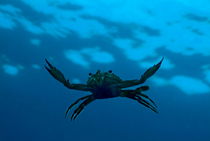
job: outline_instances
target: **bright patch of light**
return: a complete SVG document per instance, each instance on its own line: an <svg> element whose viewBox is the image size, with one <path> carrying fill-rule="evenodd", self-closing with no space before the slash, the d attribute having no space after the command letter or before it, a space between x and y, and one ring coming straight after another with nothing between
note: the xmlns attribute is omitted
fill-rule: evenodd
<svg viewBox="0 0 210 141"><path fill-rule="evenodd" d="M19 70L17 67L16 67L12 65L7 64L3 65L3 68L4 72L10 75L14 75L13 76L18 74Z"/></svg>
<svg viewBox="0 0 210 141"><path fill-rule="evenodd" d="M39 46L41 42L39 39L32 39L30 40L31 44L33 44L35 46Z"/></svg>
<svg viewBox="0 0 210 141"><path fill-rule="evenodd" d="M11 16L10 16L7 14L0 13L0 27L2 28L11 29L15 27L16 25L14 21L12 20Z"/></svg>
<svg viewBox="0 0 210 141"><path fill-rule="evenodd" d="M60 12L63 12L60 10L54 5L53 6L54 1L56 4L63 3L63 0L59 2L60 1L54 0L22 0L24 3L28 5L35 10L41 13L43 13L47 15L59 15L60 13L60 16L64 14Z"/></svg>
<svg viewBox="0 0 210 141"><path fill-rule="evenodd" d="M200 80L195 78L184 76L177 76L173 77L170 81L170 83L178 88L185 93L190 95L195 94L199 94L206 93L210 92L210 87Z"/></svg>
<svg viewBox="0 0 210 141"><path fill-rule="evenodd" d="M210 7L209 0L199 0L201 1L193 0L176 0L178 1L183 4L184 4L189 7L193 8L197 7L196 8L200 10L198 11L209 12Z"/></svg>
<svg viewBox="0 0 210 141"><path fill-rule="evenodd" d="M67 36L64 34L69 33L71 32L69 31L74 31L80 35L80 36L84 38L88 38L94 35L100 34L101 35L105 35L107 34L107 30L106 29L103 25L96 21L88 20L84 20L80 18L78 18L74 21L69 21L69 17L70 16L66 15L67 17L63 18L65 17L60 18L60 16L57 20L57 23L59 27L59 28L53 30L56 30L65 36ZM60 32L64 30L66 33L64 32Z"/></svg>
<svg viewBox="0 0 210 141"><path fill-rule="evenodd" d="M7 5L9 4L5 5L0 5L0 10L7 11L11 13L17 13L21 12L21 10L11 5Z"/></svg>
<svg viewBox="0 0 210 141"><path fill-rule="evenodd" d="M96 48L86 48L79 50L69 50L65 52L65 56L71 61L76 64L78 64L82 66L87 68L87 66L88 68L91 60L93 62L105 64L114 62L114 57L109 52L103 51L98 47L94 47Z"/></svg>
<svg viewBox="0 0 210 141"><path fill-rule="evenodd" d="M80 52L72 50L69 50L64 53L67 59L74 63L82 66L86 68L90 67L89 66L89 62L87 61L86 60L82 54Z"/></svg>
<svg viewBox="0 0 210 141"><path fill-rule="evenodd" d="M43 24L42 22L42 27L46 33L55 37L62 37L62 38L66 36L69 32L68 30L65 30L65 28L61 28L61 26L59 24L55 23L50 23L44 22Z"/></svg>
<svg viewBox="0 0 210 141"><path fill-rule="evenodd" d="M81 49L81 53L82 53L90 57L92 61L99 63L110 63L114 62L114 57L109 53L105 51L102 51L100 48L96 47L94 48L86 48L82 50Z"/></svg>
<svg viewBox="0 0 210 141"><path fill-rule="evenodd" d="M205 75L206 75L205 79L210 83L210 70L206 70L208 71L205 71Z"/></svg>
<svg viewBox="0 0 210 141"><path fill-rule="evenodd" d="M109 29L105 28L98 20L85 20L80 17L82 14L89 15L103 19L112 22L129 24L130 23L136 24L136 29L137 36L144 39L146 43L142 47L134 48L128 47L128 49L123 49L130 60L140 60L148 56L157 56L155 51L159 45L164 45L167 50L185 55L193 55L197 53L205 55L210 55L209 43L210 33L205 30L209 28L208 23L204 24L193 24L182 17L187 12L191 12L202 15L204 14L198 11L203 11L203 7L209 8L208 4L199 7L194 5L202 5L203 3L208 3L208 0L196 1L191 2L190 0L183 1L179 0L162 0L146 1L142 0L124 1L123 2L102 0L93 2L89 0L72 0L71 2L68 0L59 1L55 0L48 0L44 1L38 0L21 0L35 10L46 15L53 15L55 20L47 21L40 26L45 30L43 31L29 22L26 27L28 31L38 34L44 32L57 37L65 37L73 31L79 34L82 38L87 38L93 35L98 34L108 35ZM160 36L153 37L148 35L146 37L140 29L140 27L145 25L159 31L160 31ZM84 7L84 9L73 11L60 8L56 5L70 3L68 2ZM192 35L192 31L186 28L191 26L203 32L207 36ZM162 12L163 9L168 12ZM108 8L110 12L106 12ZM139 54L140 52L144 52L143 54ZM167 23L171 23L168 26ZM25 25L24 21L22 24ZM76 20L69 20L74 19Z"/></svg>
<svg viewBox="0 0 210 141"><path fill-rule="evenodd" d="M202 67L205 78L205 80L209 82L210 84L210 65L206 65L202 66Z"/></svg>
<svg viewBox="0 0 210 141"><path fill-rule="evenodd" d="M75 78L71 80L73 82L71 83L77 84L81 83L81 80L77 78Z"/></svg>
<svg viewBox="0 0 210 141"><path fill-rule="evenodd" d="M27 31L32 33L35 34L42 34L43 32L43 30L39 27L34 24L30 21L24 18L20 18L18 19L19 21L22 25Z"/></svg>
<svg viewBox="0 0 210 141"><path fill-rule="evenodd" d="M13 29L16 25L15 21L13 20L16 19L12 16L15 16L17 12L18 14L20 11L19 9L11 5L0 5L0 27L8 29Z"/></svg>
<svg viewBox="0 0 210 141"><path fill-rule="evenodd" d="M176 25L171 28L164 31L164 35L162 39L158 39L163 41L165 40L165 46L166 44L165 48L170 51L175 53L179 53L187 56L191 56L197 54L201 54L207 56L209 56L210 54L209 41L210 35L209 33L205 33L206 31L203 33L208 35L204 36L200 36L195 34L193 34L193 32L187 29L182 27L183 26L191 26L189 25L185 25L189 22L185 21L187 23L179 24ZM199 29L200 28L208 29L208 26L203 25L199 25ZM175 30L176 32L176 33L174 32ZM179 38L176 37L179 36ZM196 25L197 26L198 28L198 25ZM185 34L180 34L183 33ZM168 40L166 40L167 39L168 37ZM164 37L165 39L163 39Z"/></svg>
<svg viewBox="0 0 210 141"><path fill-rule="evenodd" d="M37 64L32 64L32 68L39 70L41 69L41 66Z"/></svg>
<svg viewBox="0 0 210 141"><path fill-rule="evenodd" d="M0 8L1 13L0 14L0 26L4 28L7 28L11 29L17 24L13 21L16 21L20 23L23 27L24 28L28 31L35 34L39 34L43 33L42 29L34 24L23 16L20 14L22 14L20 10L17 8L13 6L9 5L1 5Z"/></svg>
<svg viewBox="0 0 210 141"><path fill-rule="evenodd" d="M29 5L37 11L40 12L44 14L51 15L53 16L55 20L47 21L41 24L42 29L44 29L44 32L51 35L55 37L60 37L64 38L65 37L73 31L79 34L81 37L86 38L90 37L94 35L100 34L102 35L107 34L107 30L103 25L98 22L94 20L90 20L81 18L80 17L79 13L81 13L81 11L74 11L63 9L56 6L60 4L62 5L66 3L69 3L69 1L56 1L56 4L52 4L51 1L39 1L23 0L25 3ZM38 27L37 30L38 32Z"/></svg>
<svg viewBox="0 0 210 141"><path fill-rule="evenodd" d="M137 61L142 60L148 57L154 57L156 56L155 49L154 47L146 47L143 45L144 46L135 47L133 46L134 42L132 40L126 39L116 39L114 42L114 43L118 48L122 49L125 54L130 60Z"/></svg>
<svg viewBox="0 0 210 141"><path fill-rule="evenodd" d="M170 80L162 78L162 77L155 76L151 78L151 81L156 84L154 85L161 86L166 86L171 85L177 87L179 89L184 93L190 95L200 94L209 93L210 91L210 87L202 81L198 79L190 77L184 76L176 76L170 79ZM209 79L210 77L210 70L209 72Z"/></svg>
<svg viewBox="0 0 210 141"><path fill-rule="evenodd" d="M161 86L165 86L169 84L167 80L163 78L155 76L154 75L151 79L151 81L153 81L156 85Z"/></svg>

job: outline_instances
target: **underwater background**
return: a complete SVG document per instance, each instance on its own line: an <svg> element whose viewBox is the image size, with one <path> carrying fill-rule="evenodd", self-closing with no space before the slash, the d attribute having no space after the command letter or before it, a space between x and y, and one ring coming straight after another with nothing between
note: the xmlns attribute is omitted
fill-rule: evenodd
<svg viewBox="0 0 210 141"><path fill-rule="evenodd" d="M142 141L210 141L210 0L97 0L0 0L0 141L58 141ZM69 117L65 118L65 112L68 106L79 98L90 93L79 91L69 90L51 76L44 67L46 58L61 71L73 83L86 83L89 73L95 73L98 69L104 72L110 70L124 80L133 79L139 79L146 69L159 62L162 57L164 58L162 65L156 74L146 81L145 85L149 85L151 90L144 92L155 101L158 106L159 115L135 101L124 98L118 98L97 100L87 106L81 113L76 120L71 121Z"/></svg>

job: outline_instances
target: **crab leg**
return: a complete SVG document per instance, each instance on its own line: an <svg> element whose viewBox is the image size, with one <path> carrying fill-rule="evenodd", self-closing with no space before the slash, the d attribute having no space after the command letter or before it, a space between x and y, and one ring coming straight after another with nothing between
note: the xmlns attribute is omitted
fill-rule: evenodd
<svg viewBox="0 0 210 141"><path fill-rule="evenodd" d="M77 119L76 118L84 108L84 107L90 103L95 100L92 96L89 96L88 99L87 99L80 104L79 106L74 112L71 117L71 120Z"/></svg>
<svg viewBox="0 0 210 141"><path fill-rule="evenodd" d="M157 109L150 104L145 100L144 101L141 97L137 96L138 97L134 96L135 97L127 97L132 99L135 100L136 100L141 104L150 109L156 113L158 113Z"/></svg>
<svg viewBox="0 0 210 141"><path fill-rule="evenodd" d="M148 96L142 93L138 93L137 95L141 96L147 99L156 107L157 107L157 106L153 100Z"/></svg>
<svg viewBox="0 0 210 141"><path fill-rule="evenodd" d="M155 108L157 107L152 106L150 103L143 99L139 96L135 96L135 98L138 102L142 104L156 113L158 113L157 109Z"/></svg>
<svg viewBox="0 0 210 141"><path fill-rule="evenodd" d="M66 118L70 109L75 105L82 100L87 99L90 95L86 96L85 96L81 98L80 98L70 105L66 111L65 115L65 119Z"/></svg>
<svg viewBox="0 0 210 141"><path fill-rule="evenodd" d="M137 88L136 87L136 91L140 91L138 92L149 90L149 86L142 86Z"/></svg>
<svg viewBox="0 0 210 141"><path fill-rule="evenodd" d="M153 100L148 96L147 95L142 93L142 91L145 91L149 89L149 86L142 86L138 88L135 89L137 90L124 90L124 93L131 94L132 93L134 95L138 95L143 97L147 99L156 107L157 107L157 106Z"/></svg>
<svg viewBox="0 0 210 141"><path fill-rule="evenodd" d="M147 98L149 100L150 100L151 103L155 105L154 106L152 105L147 101L141 98L141 96L145 97L146 98L147 96L143 94L142 95L138 95L141 93L137 93L137 95L135 90L123 90L121 96L123 97L127 97L131 99L136 100L141 104L147 107L148 108L149 108L153 111L157 113L158 113L157 108L156 110L156 106L153 101L149 98L150 99Z"/></svg>
<svg viewBox="0 0 210 141"><path fill-rule="evenodd" d="M147 95L142 93L142 91L145 91L149 89L149 86L142 86L138 88L135 90L136 95L138 95L143 97L147 99L156 107L157 107L157 106L153 100L148 96Z"/></svg>
<svg viewBox="0 0 210 141"><path fill-rule="evenodd" d="M92 89L93 88L89 88L87 85L81 84L72 84L68 81L70 80L66 80L62 72L55 67L46 59L45 60L48 66L45 66L46 70L57 80L62 83L67 87L71 89L73 89L85 91L91 91Z"/></svg>

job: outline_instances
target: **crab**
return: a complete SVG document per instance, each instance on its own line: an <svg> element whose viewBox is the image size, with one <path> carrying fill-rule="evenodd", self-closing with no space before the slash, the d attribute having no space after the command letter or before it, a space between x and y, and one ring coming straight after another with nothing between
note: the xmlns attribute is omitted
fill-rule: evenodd
<svg viewBox="0 0 210 141"><path fill-rule="evenodd" d="M47 64L48 65L45 65L46 70L57 80L67 87L67 88L77 90L90 92L91 94L80 98L70 105L66 111L65 116L66 117L67 117L69 112L72 107L80 102L82 103L76 108L71 116L71 120L73 120L77 118L77 117L81 112L87 105L95 100L99 99L103 99L119 97L125 97L134 100L143 105L151 110L156 113L158 113L157 106L153 100L150 97L143 93L143 91L149 90L149 86L140 86L133 90L134 89L124 89L126 88L142 84L157 71L160 67L164 58L162 58L159 62L151 67L145 71L143 75L141 75L140 79L132 80L123 80L112 72L111 70L107 72L101 72L99 69L95 74L89 73L89 77L86 83L87 84L73 84L67 79L65 77L62 72L55 67L46 59L45 60Z"/></svg>

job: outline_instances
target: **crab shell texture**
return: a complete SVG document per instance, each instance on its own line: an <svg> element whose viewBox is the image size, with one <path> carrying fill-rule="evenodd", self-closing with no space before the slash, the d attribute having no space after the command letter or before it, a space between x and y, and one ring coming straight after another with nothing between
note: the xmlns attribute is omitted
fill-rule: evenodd
<svg viewBox="0 0 210 141"><path fill-rule="evenodd" d="M92 91L91 91L96 99L112 98L113 97L119 96L120 92L121 94L121 89L116 86L115 84L118 84L122 82L122 80L116 75L110 72L100 72L99 70L94 74L90 75L90 76L87 81L87 86L93 88Z"/></svg>
<svg viewBox="0 0 210 141"><path fill-rule="evenodd" d="M90 75L90 76L87 81L87 85L90 87L97 87L102 85L106 85L106 84L108 85L117 84L123 81L119 78L121 77L119 77L113 73L109 72L100 72L99 70L95 73L97 74Z"/></svg>

